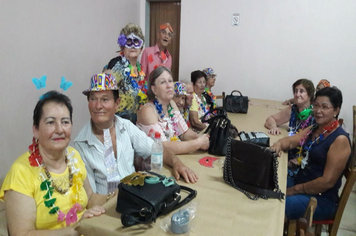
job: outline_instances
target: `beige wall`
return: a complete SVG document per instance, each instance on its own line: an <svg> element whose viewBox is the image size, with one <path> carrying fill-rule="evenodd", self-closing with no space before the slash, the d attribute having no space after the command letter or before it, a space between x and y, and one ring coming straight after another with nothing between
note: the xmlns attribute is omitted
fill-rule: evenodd
<svg viewBox="0 0 356 236"><path fill-rule="evenodd" d="M293 96L291 86L298 78L307 78L316 83L321 79L328 79L334 85L340 88L344 96L344 100L341 116L345 120L348 130L352 131L352 105L356 105L355 93L356 81L355 77L356 73L356 1L350 0L271 0L267 1L261 0L223 0L217 1L195 0L182 0L180 68L180 80L189 79L191 71L212 66L218 75L216 85L213 89L214 93L230 92L234 89L240 90L243 94L251 97L284 100ZM231 26L232 13L240 13L240 25L236 27Z"/></svg>
<svg viewBox="0 0 356 236"><path fill-rule="evenodd" d="M118 46L116 42L119 32L124 25L130 22L139 24L141 19L137 9L142 9L140 0L107 0L103 1L91 0L80 0L76 1L66 0L57 1L51 0L1 0L0 5L0 77L2 88L0 95L1 113L0 128L1 132L0 141L0 180L4 178L14 160L20 155L25 152L32 139L32 116L34 107L40 95L46 91L54 89L59 90L60 81L62 76L73 82L73 86L65 92L72 100L74 108L74 125L72 133L72 140L75 138L81 128L88 120L88 116L86 98L81 93L89 84L89 79L93 74L101 72L102 68L111 58L115 57ZM37 91L30 78L47 75L47 88Z"/></svg>

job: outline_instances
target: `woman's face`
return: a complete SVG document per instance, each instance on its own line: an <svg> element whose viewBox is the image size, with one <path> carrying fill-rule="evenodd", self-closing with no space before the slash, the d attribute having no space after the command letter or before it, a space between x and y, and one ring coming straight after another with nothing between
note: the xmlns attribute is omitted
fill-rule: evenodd
<svg viewBox="0 0 356 236"><path fill-rule="evenodd" d="M175 102L179 110L183 110L184 109L186 96L184 95L175 95L173 98L173 99Z"/></svg>
<svg viewBox="0 0 356 236"><path fill-rule="evenodd" d="M122 51L123 51L125 57L130 61L130 59L134 59L138 60L137 59L141 53L142 49L128 48L124 47Z"/></svg>
<svg viewBox="0 0 356 236"><path fill-rule="evenodd" d="M200 79L199 77L194 85L194 91L195 93L200 95L201 94L205 91L205 86L206 82L204 77L200 77Z"/></svg>
<svg viewBox="0 0 356 236"><path fill-rule="evenodd" d="M206 87L211 88L215 85L216 77L214 76L209 76L206 83Z"/></svg>
<svg viewBox="0 0 356 236"><path fill-rule="evenodd" d="M70 118L70 114L68 109L65 104L61 104L54 102L47 102L42 108L43 112L37 129L34 125L33 130L34 135L38 140L40 147L45 150L46 153L51 153L64 151L69 144L71 135L72 125Z"/></svg>
<svg viewBox="0 0 356 236"><path fill-rule="evenodd" d="M310 98L308 94L306 89L305 88L301 83L300 85L296 86L294 90L294 99L297 106L305 106L305 105L309 106L310 100Z"/></svg>
<svg viewBox="0 0 356 236"><path fill-rule="evenodd" d="M318 96L315 101L313 107L313 112L315 120L318 125L326 125L330 123L335 120L335 118L338 114L340 110L340 108L334 108L329 99L327 96Z"/></svg>
<svg viewBox="0 0 356 236"><path fill-rule="evenodd" d="M161 75L157 77L154 83L154 85L151 85L151 88L154 94L161 100L166 101L170 101L173 97L175 93L174 92L174 84L173 79L170 73L166 71L164 71Z"/></svg>

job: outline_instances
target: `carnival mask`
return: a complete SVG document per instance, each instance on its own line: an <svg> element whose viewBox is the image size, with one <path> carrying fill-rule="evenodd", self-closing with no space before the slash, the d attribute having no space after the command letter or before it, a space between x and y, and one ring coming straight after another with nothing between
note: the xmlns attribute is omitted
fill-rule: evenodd
<svg viewBox="0 0 356 236"><path fill-rule="evenodd" d="M140 49L141 48L143 44L143 40L139 37L132 33L130 35L126 36L123 34L120 35L118 39L118 44L123 47L130 48Z"/></svg>

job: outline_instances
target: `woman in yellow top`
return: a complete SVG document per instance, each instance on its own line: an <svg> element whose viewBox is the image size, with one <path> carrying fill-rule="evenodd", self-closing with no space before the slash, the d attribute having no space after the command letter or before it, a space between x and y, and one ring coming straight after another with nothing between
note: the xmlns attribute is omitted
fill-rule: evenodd
<svg viewBox="0 0 356 236"><path fill-rule="evenodd" d="M6 176L0 192L0 200L5 202L7 222L10 235L78 235L77 229L80 218L87 218L103 214L106 210L100 206L108 199L107 195L94 194L87 179L85 166L79 154L74 148L68 147L70 141L72 126L72 106L68 97L55 91L50 91L42 96L35 107L33 117L33 143L29 146L29 150L17 159Z"/></svg>

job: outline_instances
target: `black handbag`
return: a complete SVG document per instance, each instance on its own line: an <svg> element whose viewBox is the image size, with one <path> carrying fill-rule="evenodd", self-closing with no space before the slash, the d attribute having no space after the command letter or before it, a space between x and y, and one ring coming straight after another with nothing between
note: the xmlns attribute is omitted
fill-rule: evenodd
<svg viewBox="0 0 356 236"><path fill-rule="evenodd" d="M233 90L229 96L228 94L225 98L225 103L224 101L226 111L236 113L245 113L245 115L248 111L248 107L249 105L248 103L249 101L247 96L243 96L240 91L236 90ZM233 95L234 92L237 92L241 95L235 96L237 95Z"/></svg>
<svg viewBox="0 0 356 236"><path fill-rule="evenodd" d="M277 171L278 167L278 161L276 153L267 148L254 144L237 140L232 140L231 137L228 141L227 149L227 153L224 165L224 170L223 177L226 183L242 192L249 198L253 200L260 198L266 199L271 198L284 199L284 195L281 191L278 184L278 175Z"/></svg>
<svg viewBox="0 0 356 236"><path fill-rule="evenodd" d="M247 133L243 131L238 134L238 135L241 141L253 143L261 146L268 147L270 146L270 140L269 136L262 132L249 132Z"/></svg>
<svg viewBox="0 0 356 236"><path fill-rule="evenodd" d="M116 211L121 213L121 221L123 226L130 226L142 223L146 224L147 223L155 222L156 218L160 216L168 213L186 204L196 197L197 191L185 186L181 186L176 183L173 177L167 178L166 177L153 172L136 172L128 176L123 179L118 186L119 190L117 201ZM181 189L187 191L189 194L182 201L180 193ZM141 185L137 183L138 179L143 178ZM124 182L128 180L135 184L128 184Z"/></svg>
<svg viewBox="0 0 356 236"><path fill-rule="evenodd" d="M203 123L209 123L209 127L204 131L210 135L208 153L213 155L224 156L226 155L226 147L228 138L232 135L230 131L232 127L231 121L228 119L227 114L225 110L218 108L214 108L216 109L211 110L204 115L201 119ZM236 132L237 134L238 132L235 126ZM211 117L208 120L207 117Z"/></svg>

